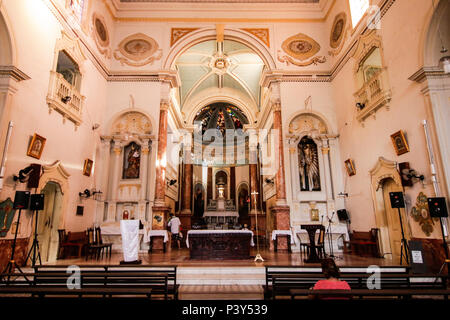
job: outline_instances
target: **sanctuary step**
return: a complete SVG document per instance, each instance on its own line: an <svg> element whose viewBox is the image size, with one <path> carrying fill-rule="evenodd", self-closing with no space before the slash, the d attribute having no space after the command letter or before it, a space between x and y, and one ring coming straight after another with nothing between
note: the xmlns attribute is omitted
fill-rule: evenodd
<svg viewBox="0 0 450 320"><path fill-rule="evenodd" d="M181 285L179 289L179 294L178 296L179 300L263 300L264 296L263 287L260 285Z"/></svg>
<svg viewBox="0 0 450 320"><path fill-rule="evenodd" d="M193 285L212 285L221 286L228 285L226 286L235 285L265 285L265 271L264 267L178 267L177 272L177 283L188 286Z"/></svg>

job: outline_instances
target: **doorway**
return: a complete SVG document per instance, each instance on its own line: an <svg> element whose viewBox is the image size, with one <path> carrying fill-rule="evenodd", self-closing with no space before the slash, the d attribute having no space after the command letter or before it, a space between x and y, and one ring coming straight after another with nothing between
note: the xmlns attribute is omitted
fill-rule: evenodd
<svg viewBox="0 0 450 320"><path fill-rule="evenodd" d="M384 219L389 238L389 242L393 260L395 261L400 259L402 234L401 230L403 225L404 234L406 239L409 240L409 234L407 226L407 220L405 216L405 210L400 208L400 212L402 216L402 223L401 225L398 209L396 208L392 208L391 205L389 193L392 192L401 192L401 186L400 188L392 178L386 178L381 183L381 190L383 202L384 210Z"/></svg>
<svg viewBox="0 0 450 320"><path fill-rule="evenodd" d="M60 185L50 180L41 191L44 196L44 210L39 212L38 221L38 238L40 249L42 263L56 261L59 239L58 232L58 227L60 224L60 220L63 202L63 196Z"/></svg>

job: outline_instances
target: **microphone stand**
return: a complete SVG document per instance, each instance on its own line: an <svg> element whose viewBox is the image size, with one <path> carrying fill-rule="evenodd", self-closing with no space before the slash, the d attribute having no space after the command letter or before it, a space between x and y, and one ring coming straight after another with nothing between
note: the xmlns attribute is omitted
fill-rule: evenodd
<svg viewBox="0 0 450 320"><path fill-rule="evenodd" d="M331 225L333 217L334 217L335 212L334 210L330 219L327 214L328 224L327 230L328 236L328 240L330 252L329 257L333 258L334 259L335 257L333 253L332 236L332 232L331 234L332 229Z"/></svg>

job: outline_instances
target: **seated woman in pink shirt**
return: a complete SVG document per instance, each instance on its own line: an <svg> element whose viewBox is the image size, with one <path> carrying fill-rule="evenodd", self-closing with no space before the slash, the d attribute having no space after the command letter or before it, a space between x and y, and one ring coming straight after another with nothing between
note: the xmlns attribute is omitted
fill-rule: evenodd
<svg viewBox="0 0 450 320"><path fill-rule="evenodd" d="M320 280L314 285L313 290L351 290L351 289L347 282L339 279L340 275L339 269L336 265L333 259L327 258L322 260L321 264L323 273L326 279L324 280ZM324 299L341 299L336 297L332 298L333 297L321 297ZM349 299L345 297L341 297L344 299Z"/></svg>

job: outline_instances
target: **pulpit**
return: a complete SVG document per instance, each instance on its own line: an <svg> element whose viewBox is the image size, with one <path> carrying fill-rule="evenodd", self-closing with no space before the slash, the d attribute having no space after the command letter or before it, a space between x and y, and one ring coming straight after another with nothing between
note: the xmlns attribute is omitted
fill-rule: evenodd
<svg viewBox="0 0 450 320"><path fill-rule="evenodd" d="M301 228L306 230L308 233L309 238L310 242L309 253L308 258L304 260L307 263L317 263L321 261L321 260L318 255L316 245L315 239L315 235L317 230L325 230L324 226L320 224L310 224L306 225L301 225Z"/></svg>

